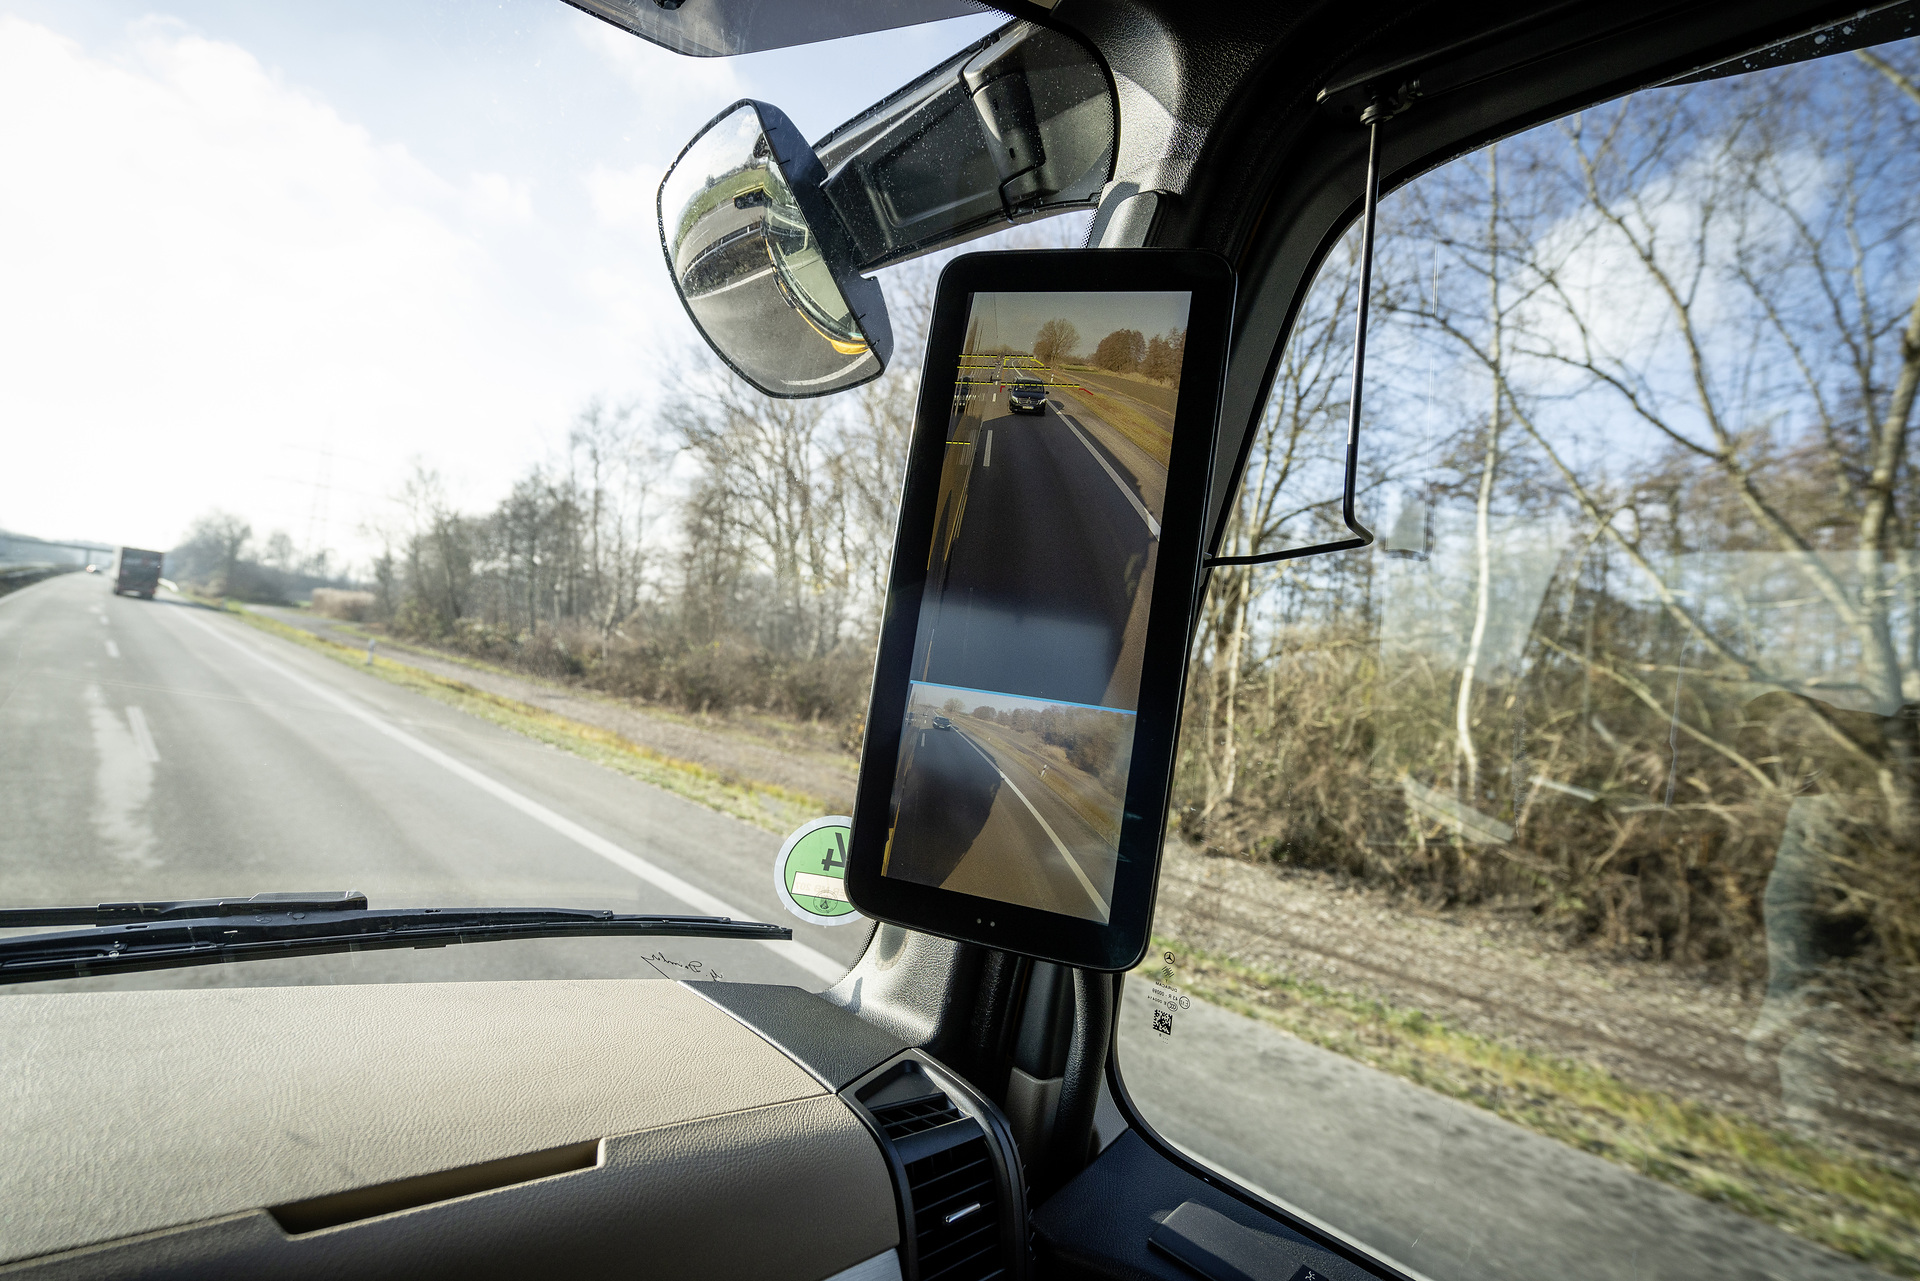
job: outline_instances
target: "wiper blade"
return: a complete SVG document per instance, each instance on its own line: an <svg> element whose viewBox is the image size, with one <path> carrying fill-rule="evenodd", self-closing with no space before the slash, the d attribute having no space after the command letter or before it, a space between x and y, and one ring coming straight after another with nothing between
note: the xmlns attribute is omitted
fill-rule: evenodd
<svg viewBox="0 0 1920 1281"><path fill-rule="evenodd" d="M149 908L148 919L75 931L24 935L0 939L0 983L26 982L254 959L318 955L351 951L432 947L500 940L588 936L667 936L772 941L791 940L790 927L713 917L623 914L603 910L490 908L369 909L362 894L262 896L246 899L103 905L99 908L11 909L0 917L0 929L45 923L44 913ZM174 911L200 911L198 916L173 916ZM40 913L42 920L22 920Z"/></svg>
<svg viewBox="0 0 1920 1281"><path fill-rule="evenodd" d="M103 925L129 921L145 921L169 919L194 919L276 912L365 910L368 906L366 895L357 891L304 893L271 893L242 898L142 901L100 904L90 907L0 908L0 928L14 928L67 925Z"/></svg>

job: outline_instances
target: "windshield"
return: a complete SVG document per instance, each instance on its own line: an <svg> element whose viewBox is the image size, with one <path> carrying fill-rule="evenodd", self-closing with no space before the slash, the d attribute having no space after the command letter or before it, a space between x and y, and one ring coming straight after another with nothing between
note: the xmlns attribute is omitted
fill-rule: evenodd
<svg viewBox="0 0 1920 1281"><path fill-rule="evenodd" d="M795 938L564 937L423 950L368 951L76 979L6 991L489 978L614 977L744 980L825 988L864 948L870 924L828 927L790 911L792 883L831 892L833 868L772 867L787 832L850 808L870 649L915 373L910 360L862 394L795 407L757 397L700 347L662 263L654 207L662 172L705 121L744 96L776 103L815 138L1006 20L993 13L731 59L684 59L556 0L453 11L173 2L0 0L0 241L7 249L0 420L35 427L9 436L0 496L0 908L359 891L373 909L506 907L721 916L793 928ZM923 265L886 278L907 326L933 277ZM759 252L818 259L811 245L780 231Z"/></svg>

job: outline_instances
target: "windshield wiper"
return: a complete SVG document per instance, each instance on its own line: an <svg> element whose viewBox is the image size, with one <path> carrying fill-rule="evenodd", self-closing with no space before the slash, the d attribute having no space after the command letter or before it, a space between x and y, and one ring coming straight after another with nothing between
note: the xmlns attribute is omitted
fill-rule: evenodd
<svg viewBox="0 0 1920 1281"><path fill-rule="evenodd" d="M0 929L66 925L101 925L137 921L192 919L279 912L366 910L369 902L364 894L357 891L314 893L267 893L246 898L140 901L100 904L90 907L0 908Z"/></svg>
<svg viewBox="0 0 1920 1281"><path fill-rule="evenodd" d="M619 914L607 910L487 908L370 909L363 893L271 894L247 898L115 903L86 907L0 909L0 929L99 922L96 928L0 938L0 983L25 982L243 960L518 939L581 936L667 936L774 941L791 940L790 927L713 917Z"/></svg>

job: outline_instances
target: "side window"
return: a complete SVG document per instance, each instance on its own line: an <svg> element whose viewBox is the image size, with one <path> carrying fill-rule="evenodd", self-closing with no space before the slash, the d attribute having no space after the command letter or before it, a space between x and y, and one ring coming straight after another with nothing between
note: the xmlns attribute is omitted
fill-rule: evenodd
<svg viewBox="0 0 1920 1281"><path fill-rule="evenodd" d="M1428 175L1385 200L1364 439L1363 514L1380 538L1368 551L1215 573L1191 673L1176 799L1149 965L1127 981L1117 1050L1127 1092L1160 1136L1301 1215L1428 1278L1920 1276L1920 555L1920 481L1911 462L1920 374L1920 40L1642 94L1510 138ZM1335 515L1328 481L1345 411L1354 264L1344 248L1326 264L1285 351L1233 515L1230 550L1246 554L1317 541Z"/></svg>

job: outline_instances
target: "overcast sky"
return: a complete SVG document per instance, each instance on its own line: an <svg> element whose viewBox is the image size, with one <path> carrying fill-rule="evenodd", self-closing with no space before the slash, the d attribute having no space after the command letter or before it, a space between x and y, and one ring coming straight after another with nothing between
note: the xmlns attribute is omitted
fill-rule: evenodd
<svg viewBox="0 0 1920 1281"><path fill-rule="evenodd" d="M457 503L490 506L518 472L547 454L589 397L647 400L696 337L672 293L659 250L652 201L662 171L701 123L742 95L773 101L814 138L1004 20L991 15L740 59L695 60L672 55L554 0L504 0L486 5L242 3L238 0L0 0L0 416L7 448L0 469L0 529L170 548L196 514L216 506L361 559L369 547L355 531L390 505L415 456L440 469Z"/></svg>
<svg viewBox="0 0 1920 1281"><path fill-rule="evenodd" d="M971 319L981 321L980 345L989 350L1003 342L1017 351L1031 351L1038 328L1051 319L1062 318L1074 327L1080 338L1078 354L1090 355L1101 338L1119 329L1134 329L1149 337L1186 327L1192 295L1183 291L1104 292L1004 293L976 294Z"/></svg>

